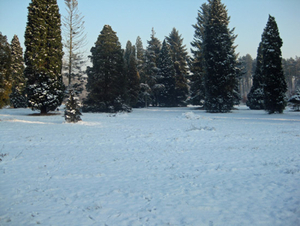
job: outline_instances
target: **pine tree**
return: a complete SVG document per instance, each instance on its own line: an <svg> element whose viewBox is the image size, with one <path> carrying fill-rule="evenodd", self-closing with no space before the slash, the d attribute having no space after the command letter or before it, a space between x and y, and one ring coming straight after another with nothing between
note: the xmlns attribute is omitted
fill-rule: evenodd
<svg viewBox="0 0 300 226"><path fill-rule="evenodd" d="M136 54L137 68L140 76L141 82L141 83L145 83L146 79L145 78L145 50L144 50L142 41L140 37L138 36L136 40L136 45L135 43L136 49Z"/></svg>
<svg viewBox="0 0 300 226"><path fill-rule="evenodd" d="M161 47L161 43L160 40L155 37L155 32L153 28L150 41L148 41L148 44L146 52L145 73L145 84L149 85L149 86L153 92L153 88L157 82L157 72L158 74L157 62L160 52ZM152 101L154 105L156 101L153 97Z"/></svg>
<svg viewBox="0 0 300 226"><path fill-rule="evenodd" d="M14 36L11 43L11 60L12 78L13 82L12 87L12 92L10 95L10 100L11 106L12 104L14 108L23 108L27 107L27 100L25 94L26 81L24 75L24 68L25 70L24 64L23 51L19 41L18 35L14 35Z"/></svg>
<svg viewBox="0 0 300 226"><path fill-rule="evenodd" d="M80 111L80 105L78 97L75 96L75 92L73 90L69 90L69 97L66 103L66 109L64 114L65 118L66 121L70 123L75 123L79 121L81 121L80 115L82 115Z"/></svg>
<svg viewBox="0 0 300 226"><path fill-rule="evenodd" d="M138 100L139 93L140 87L140 78L137 67L135 52L136 52L135 47L134 45L133 47L130 41L128 41L126 47L125 53L124 54L125 68L124 72L126 77L126 83L127 88L126 93L127 99L126 103L131 107L135 106Z"/></svg>
<svg viewBox="0 0 300 226"><path fill-rule="evenodd" d="M210 0L210 6L208 19L204 26L204 30L203 51L205 63L205 108L208 112L223 113L231 111L236 101L238 84L236 65L236 59L235 48L233 44L234 40L236 37L233 33L234 29L230 31L228 27L230 17L227 16L227 11L225 5L219 0Z"/></svg>
<svg viewBox="0 0 300 226"><path fill-rule="evenodd" d="M34 110L37 109L41 111L41 114L45 114L50 111L56 109L61 103L63 98L64 88L61 72L62 68L62 59L63 53L62 49L61 24L58 6L56 0L32 0L28 8L28 19L25 34L25 44L26 48L25 53L25 61L26 67L24 73L27 80L27 93L30 107Z"/></svg>
<svg viewBox="0 0 300 226"><path fill-rule="evenodd" d="M269 114L276 113L282 113L285 108L286 104L286 98L285 94L287 90L287 86L284 75L282 67L281 47L283 43L280 37L279 32L275 18L269 15L269 19L262 35L262 53L263 57L262 68L262 72L264 76L264 101L265 109Z"/></svg>
<svg viewBox="0 0 300 226"><path fill-rule="evenodd" d="M174 66L176 73L175 79L176 81L175 89L176 91L175 98L176 96L176 102L178 106L184 106L186 105L186 101L189 93L187 81L186 77L188 73L187 60L187 55L188 55L185 44L184 46L183 43L183 39L179 33L174 27L173 29L169 35L166 39L170 47L170 52L173 63L174 61Z"/></svg>
<svg viewBox="0 0 300 226"><path fill-rule="evenodd" d="M11 51L9 43L7 41L7 37L2 35L1 31L0 33L0 109L4 106L9 104L9 95L11 92L12 83L11 72Z"/></svg>
<svg viewBox="0 0 300 226"><path fill-rule="evenodd" d="M160 106L165 106L172 107L177 106L176 95L176 81L175 77L176 73L174 66L174 62L172 61L170 48L166 41L167 40L164 40L160 54L158 59L157 66L159 70L157 76L158 84L156 84L157 88L158 88L157 97Z"/></svg>
<svg viewBox="0 0 300 226"><path fill-rule="evenodd" d="M255 72L253 76L253 84L247 97L247 103L246 101L247 106L251 109L261 110L264 109L264 85L262 69L262 63L263 59L262 50L262 43L260 43L257 51L256 66Z"/></svg>
<svg viewBox="0 0 300 226"><path fill-rule="evenodd" d="M205 97L204 74L205 74L204 65L203 51L204 31L204 26L208 19L209 11L209 4L205 3L204 2L198 11L197 22L193 27L195 29L194 38L191 44L193 48L191 51L193 55L191 59L190 66L190 71L193 73L190 77L190 93L191 97L190 102L194 105L201 105L204 103Z"/></svg>
<svg viewBox="0 0 300 226"><path fill-rule="evenodd" d="M81 93L83 89L84 77L83 79L84 72L82 68L86 62L83 58L84 51L82 49L86 44L86 36L84 22L84 16L82 16L78 9L78 0L65 0L66 8L68 15L63 17L63 28L64 40L63 39L64 46L65 50L66 48L65 57L66 57L63 65L63 69L67 71L64 75L68 78L68 88L75 90L76 93Z"/></svg>
<svg viewBox="0 0 300 226"><path fill-rule="evenodd" d="M84 105L83 111L102 112L107 112L128 111L132 110L125 104L126 98L126 78L124 74L124 67L123 50L121 49L121 45L116 34L109 25L105 25L99 35L94 47L91 48L91 57L92 67L88 67L87 72L88 78L88 82L86 86L89 93Z"/></svg>

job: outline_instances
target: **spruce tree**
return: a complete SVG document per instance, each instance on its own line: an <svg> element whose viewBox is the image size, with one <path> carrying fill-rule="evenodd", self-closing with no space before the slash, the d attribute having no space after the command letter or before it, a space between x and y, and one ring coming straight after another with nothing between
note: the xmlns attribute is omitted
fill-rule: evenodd
<svg viewBox="0 0 300 226"><path fill-rule="evenodd" d="M79 121L81 121L80 115L82 115L80 111L80 105L78 97L75 96L75 92L73 90L69 90L69 97L66 103L66 109L64 114L65 118L66 121L70 123L75 123Z"/></svg>
<svg viewBox="0 0 300 226"><path fill-rule="evenodd" d="M168 37L166 37L167 42L170 48L170 52L172 60L173 61L176 74L175 78L176 82L175 88L176 92L175 91L176 102L178 106L184 106L186 105L186 101L189 93L187 81L186 77L188 73L187 60L187 52L186 47L183 43L183 39L179 33L174 27Z"/></svg>
<svg viewBox="0 0 300 226"><path fill-rule="evenodd" d="M134 107L136 104L138 100L139 93L140 87L140 77L138 72L136 58L135 54L136 50L134 45L133 47L130 41L128 41L126 47L125 54L124 52L125 69L124 74L125 72L126 80L126 87L127 85L126 92L126 102L130 107Z"/></svg>
<svg viewBox="0 0 300 226"><path fill-rule="evenodd" d="M161 43L160 40L155 37L155 32L153 28L152 30L151 38L148 42L147 51L146 49L145 76L145 84L149 85L149 86L153 92L153 90L154 87L157 82L157 72L158 74L157 62L160 52L161 47ZM156 101L154 97L154 96L151 97L153 98L152 101L155 106Z"/></svg>
<svg viewBox="0 0 300 226"><path fill-rule="evenodd" d="M282 63L281 48L283 43L280 37L279 32L275 18L269 15L269 19L262 35L262 53L263 57L262 68L262 72L264 76L264 101L265 109L269 114L276 113L282 113L285 108L286 104L286 98L285 94L287 90L287 86L284 75L282 67Z"/></svg>
<svg viewBox="0 0 300 226"><path fill-rule="evenodd" d="M257 51L256 66L255 72L253 76L253 84L247 97L247 101L246 104L250 109L263 110L264 108L264 83L262 69L263 56L262 53L262 43L260 43Z"/></svg>
<svg viewBox="0 0 300 226"><path fill-rule="evenodd" d="M158 95L157 95L160 106L164 106L171 107L177 106L176 93L176 81L175 77L176 73L174 66L174 62L172 61L170 48L166 41L167 40L164 40L157 64L158 70L157 78L158 82L157 86L158 90Z"/></svg>
<svg viewBox="0 0 300 226"><path fill-rule="evenodd" d="M230 30L228 27L230 17L227 16L226 6L219 0L210 0L210 6L208 19L204 26L204 31L203 50L205 65L205 108L208 112L221 113L230 112L236 102L238 83L236 67L236 59L235 48L233 44L236 37L233 33L234 29Z"/></svg>
<svg viewBox="0 0 300 226"><path fill-rule="evenodd" d="M62 49L61 24L60 16L58 6L56 0L32 0L28 8L28 19L25 34L25 44L26 48L25 53L25 61L26 67L24 73L27 80L27 93L30 107L34 110L40 110L42 115L50 111L56 109L61 103L63 99L64 88L61 71L62 69L62 59L63 53Z"/></svg>
<svg viewBox="0 0 300 226"><path fill-rule="evenodd" d="M138 36L136 40L135 47L136 45L136 52L137 68L140 76L141 82L141 83L145 83L145 50L144 50L142 41L140 37Z"/></svg>
<svg viewBox="0 0 300 226"><path fill-rule="evenodd" d="M9 104L9 95L11 92L12 83L11 72L11 51L9 43L7 41L7 37L5 36L0 32L0 109L4 106Z"/></svg>
<svg viewBox="0 0 300 226"><path fill-rule="evenodd" d="M102 112L107 112L128 111L132 110L125 104L126 98L126 78L124 74L124 67L123 50L121 49L121 45L116 34L109 25L105 25L99 35L94 47L91 48L91 57L92 67L87 68L88 81L86 86L89 93L85 102L84 103L83 111Z"/></svg>
<svg viewBox="0 0 300 226"><path fill-rule="evenodd" d="M204 26L208 19L209 11L209 4L205 3L204 2L198 11L197 22L193 27L195 29L194 38L191 44L193 48L191 50L193 56L190 61L190 71L193 73L190 77L190 94L191 96L190 103L194 105L201 105L204 103L205 97L204 74L205 74L204 65L203 51L204 31Z"/></svg>
<svg viewBox="0 0 300 226"><path fill-rule="evenodd" d="M24 68L25 70L24 64L23 51L19 41L18 35L14 35L14 36L11 43L11 60L12 78L13 82L12 87L12 92L10 95L10 101L11 105L15 108L23 108L27 107L27 100L25 94L26 81L24 75Z"/></svg>

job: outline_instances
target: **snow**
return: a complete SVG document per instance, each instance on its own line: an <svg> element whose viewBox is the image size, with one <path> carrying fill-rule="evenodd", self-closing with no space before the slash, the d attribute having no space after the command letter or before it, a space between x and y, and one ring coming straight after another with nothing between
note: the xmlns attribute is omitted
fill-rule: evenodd
<svg viewBox="0 0 300 226"><path fill-rule="evenodd" d="M0 115L0 210L0 225L147 225L204 225L208 226L225 225L283 225L287 226L300 225L300 151L300 113L287 111L282 114L269 115L263 111L248 110L244 105L231 113L225 114L210 114L192 107L182 108L161 108L135 109L130 114L83 114L81 122L75 124L65 123L62 108L59 115L43 116L33 116L31 109L0 109Z"/></svg>

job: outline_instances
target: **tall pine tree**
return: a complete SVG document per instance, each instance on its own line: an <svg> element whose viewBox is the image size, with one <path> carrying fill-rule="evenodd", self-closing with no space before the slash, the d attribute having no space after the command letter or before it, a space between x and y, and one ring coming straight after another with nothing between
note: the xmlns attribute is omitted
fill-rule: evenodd
<svg viewBox="0 0 300 226"><path fill-rule="evenodd" d="M24 64L23 51L19 41L18 35L14 35L14 36L11 43L11 56L12 60L11 64L12 74L12 78L13 82L12 87L12 92L10 95L10 101L11 105L15 108L22 108L27 107L27 100L25 96L25 92L26 82L24 75L24 68L25 70Z"/></svg>
<svg viewBox="0 0 300 226"><path fill-rule="evenodd" d="M283 43L280 37L278 27L274 17L269 15L269 19L262 35L262 53L263 57L262 66L262 72L264 76L264 99L265 109L269 114L276 113L282 113L285 108L286 104L286 98L285 94L287 90L287 86L284 75L282 67L282 63L281 48Z"/></svg>
<svg viewBox="0 0 300 226"><path fill-rule="evenodd" d="M176 77L175 79L176 72L174 66L174 62L172 61L171 52L169 46L166 41L167 40L164 40L160 54L157 62L158 72L157 77L158 83L156 86L159 88L157 94L157 98L160 106L164 106L171 107L177 106L176 93Z"/></svg>
<svg viewBox="0 0 300 226"><path fill-rule="evenodd" d="M9 104L9 95L11 92L12 81L11 74L11 51L9 43L7 41L7 37L5 36L0 32L0 108L1 108L6 105Z"/></svg>
<svg viewBox="0 0 300 226"><path fill-rule="evenodd" d="M238 80L237 77L235 48L233 44L236 37L233 33L234 29L230 30L228 27L230 17L227 16L226 6L219 0L210 0L210 5L208 19L204 26L204 30L203 51L205 63L205 108L208 112L223 113L231 111L236 100Z"/></svg>
<svg viewBox="0 0 300 226"><path fill-rule="evenodd" d="M176 105L181 106L185 106L187 98L188 98L189 90L186 77L188 73L187 60L187 55L188 55L185 44L184 46L183 43L183 39L179 33L174 27L168 37L166 37L167 43L169 44L171 57L174 64L174 66L176 74L175 78L176 82L175 89L176 90L175 95L176 101Z"/></svg>
<svg viewBox="0 0 300 226"><path fill-rule="evenodd" d="M247 97L247 103L246 101L247 106L251 109L261 110L264 109L264 83L262 69L263 56L262 53L262 43L260 43L257 52L256 64L256 68L253 77L253 84Z"/></svg>
<svg viewBox="0 0 300 226"><path fill-rule="evenodd" d="M25 60L26 68L24 73L27 80L27 92L29 104L33 110L38 109L43 114L56 109L61 103L63 99L64 88L61 71L62 71L62 61L63 53L62 48L61 23L58 5L56 0L32 0L28 8L28 19L25 34L25 44L26 48L25 53Z"/></svg>
<svg viewBox="0 0 300 226"><path fill-rule="evenodd" d="M205 75L204 64L203 52L204 30L204 26L208 19L209 11L209 4L205 3L204 2L198 11L197 22L193 27L195 30L194 34L194 38L191 44L193 48L191 50L193 56L190 63L190 71L193 73L190 77L190 94L191 96L190 103L194 105L203 105L205 98L204 73Z"/></svg>
<svg viewBox="0 0 300 226"><path fill-rule="evenodd" d="M87 90L89 93L84 105L83 111L102 112L131 111L125 104L126 98L126 78L124 74L124 65L123 50L121 49L121 45L116 34L109 25L105 25L99 35L94 47L91 48L91 57L92 67L88 67L87 72L88 77Z"/></svg>
<svg viewBox="0 0 300 226"><path fill-rule="evenodd" d="M136 104L138 100L139 93L140 87L140 78L137 67L136 53L135 46L132 46L131 42L129 41L128 40L126 47L126 49L124 55L124 59L125 63L124 67L124 71L126 78L126 87L127 85L126 92L126 102L130 107L134 107Z"/></svg>

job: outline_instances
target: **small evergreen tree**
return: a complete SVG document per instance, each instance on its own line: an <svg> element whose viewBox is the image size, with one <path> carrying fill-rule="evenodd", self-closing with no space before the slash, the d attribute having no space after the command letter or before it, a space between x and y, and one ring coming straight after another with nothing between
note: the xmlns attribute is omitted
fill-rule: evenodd
<svg viewBox="0 0 300 226"><path fill-rule="evenodd" d="M255 72L253 76L253 84L247 97L247 100L246 105L251 109L261 110L264 109L264 84L262 70L262 63L263 59L262 50L262 43L260 43L257 51L256 66Z"/></svg>
<svg viewBox="0 0 300 226"><path fill-rule="evenodd" d="M75 123L79 121L81 121L80 115L82 115L80 111L80 105L78 97L75 96L75 92L73 90L69 90L69 97L66 103L66 109L64 115L66 121L70 123Z"/></svg>
<svg viewBox="0 0 300 226"><path fill-rule="evenodd" d="M126 78L124 74L124 65L123 50L121 49L121 45L116 34L109 25L105 25L99 35L94 47L91 48L92 55L90 56L92 63L92 67L88 67L87 72L88 78L88 82L86 86L89 93L86 100L85 99L83 109L84 111L103 112L132 111L125 103L126 99L126 89L127 87Z"/></svg>
<svg viewBox="0 0 300 226"><path fill-rule="evenodd" d="M42 114L46 114L48 112L57 108L62 102L64 94L64 88L61 71L62 71L62 59L63 53L62 49L61 24L59 10L56 0L32 0L28 8L28 19L25 34L25 44L26 48L25 53L25 61L26 67L24 73L27 80L27 92L30 108L40 110Z"/></svg>
<svg viewBox="0 0 300 226"><path fill-rule="evenodd" d="M186 105L186 101L189 93L187 81L186 77L188 73L187 60L187 51L185 45L183 45L183 39L179 33L174 27L173 29L169 35L166 39L167 43L169 44L171 57L174 64L174 66L176 74L175 78L176 82L175 87L175 91L176 105L180 106L184 106Z"/></svg>
<svg viewBox="0 0 300 226"><path fill-rule="evenodd" d="M11 60L12 78L13 82L12 87L12 92L10 95L10 101L11 105L15 108L26 108L27 106L27 100L25 94L26 81L24 75L24 64L23 51L19 41L18 35L14 35L14 36L11 43L11 54L12 62Z"/></svg>
<svg viewBox="0 0 300 226"><path fill-rule="evenodd" d="M233 33L234 29L229 30L228 26L230 17L227 16L227 11L225 5L219 0L210 0L210 6L208 19L204 26L203 54L205 62L205 108L208 112L223 113L231 111L231 110L236 102L237 96L238 82L236 66L236 59L235 48L233 44L236 37Z"/></svg>
<svg viewBox="0 0 300 226"><path fill-rule="evenodd" d="M158 88L157 97L158 101L160 105L161 106L165 106L172 107L177 106L176 95L176 82L175 78L176 72L174 66L174 64L172 60L169 46L166 42L166 40L164 40L160 54L158 59L157 66L159 70L157 76L158 84L156 84L157 90Z"/></svg>
<svg viewBox="0 0 300 226"><path fill-rule="evenodd" d="M282 113L285 108L286 104L286 96L287 86L284 75L282 67L282 63L281 48L283 43L280 37L279 32L275 18L269 15L269 19L262 35L262 53L263 55L262 72L264 76L264 100L265 110L270 114L277 112L278 113Z"/></svg>
<svg viewBox="0 0 300 226"><path fill-rule="evenodd" d="M0 109L4 106L9 104L9 95L11 92L12 83L11 72L11 51L9 43L7 41L7 37L2 35L1 31L0 33Z"/></svg>

